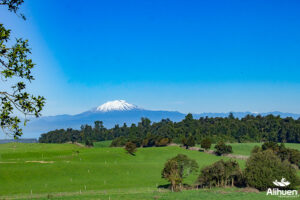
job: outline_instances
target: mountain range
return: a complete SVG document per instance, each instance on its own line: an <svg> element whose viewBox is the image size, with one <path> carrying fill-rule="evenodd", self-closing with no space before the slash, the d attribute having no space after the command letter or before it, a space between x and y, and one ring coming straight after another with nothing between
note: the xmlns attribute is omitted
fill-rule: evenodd
<svg viewBox="0 0 300 200"><path fill-rule="evenodd" d="M186 114L175 111L159 111L142 109L135 105L128 103L124 100L116 100L107 102L95 108L85 112L79 114L73 115L66 115L46 116L30 120L26 127L24 127L24 134L21 138L38 138L40 134L45 133L52 130L64 128L68 128L79 129L81 125L88 124L93 125L96 120L103 121L104 126L107 128L111 128L117 124L122 125L125 123L130 126L133 123L138 123L142 117L147 117L153 122L157 122L162 120L168 118L173 121L177 122L183 120ZM276 116L279 115L282 117L292 117L296 119L300 118L300 114L287 113L277 112L259 113L245 112L232 112L235 117L241 118L249 114L253 115L255 116L259 114L263 116L267 115L272 114ZM203 113L199 114L193 114L193 118L207 117L227 117L230 113Z"/></svg>

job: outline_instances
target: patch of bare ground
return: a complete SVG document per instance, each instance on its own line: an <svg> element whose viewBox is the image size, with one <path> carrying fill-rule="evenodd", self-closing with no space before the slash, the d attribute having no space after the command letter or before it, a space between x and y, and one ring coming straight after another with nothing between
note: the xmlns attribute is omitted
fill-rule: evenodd
<svg viewBox="0 0 300 200"><path fill-rule="evenodd" d="M74 142L68 141L70 142L66 142L66 144L72 144L76 145L80 147L86 147L86 146L80 143Z"/></svg>
<svg viewBox="0 0 300 200"><path fill-rule="evenodd" d="M168 144L168 146L179 146L179 145L175 143L172 143Z"/></svg>

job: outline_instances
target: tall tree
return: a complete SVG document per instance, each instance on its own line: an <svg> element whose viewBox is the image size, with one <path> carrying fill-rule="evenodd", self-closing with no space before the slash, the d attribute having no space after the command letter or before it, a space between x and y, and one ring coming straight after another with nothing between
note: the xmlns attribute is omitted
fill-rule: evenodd
<svg viewBox="0 0 300 200"><path fill-rule="evenodd" d="M3 24L0 24L0 75L1 79L4 83L4 90L0 92L0 126L6 134L12 135L16 138L22 135L22 128L20 127L21 119L13 113L19 112L25 115L24 125L26 125L26 115L32 115L39 118L46 99L41 96L36 96L29 94L26 90L26 84L31 82L34 78L31 72L35 65L29 57L31 53L28 43L28 41L20 38L16 40L15 44L11 45L10 37L11 35L11 30L5 28ZM23 0L0 0L0 6L8 6L8 10L17 14L19 7L23 2ZM19 15L25 20L24 14Z"/></svg>

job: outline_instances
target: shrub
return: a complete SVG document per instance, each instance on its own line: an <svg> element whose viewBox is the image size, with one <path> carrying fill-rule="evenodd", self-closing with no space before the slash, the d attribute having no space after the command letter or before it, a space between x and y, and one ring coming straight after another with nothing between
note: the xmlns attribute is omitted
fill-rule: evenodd
<svg viewBox="0 0 300 200"><path fill-rule="evenodd" d="M182 154L178 154L176 157L172 158L166 162L161 174L162 174L162 178L164 178L170 182L172 191L178 191L182 186L183 179L187 177L190 174L197 171L198 169L198 165L196 161L187 157L187 156Z"/></svg>
<svg viewBox="0 0 300 200"><path fill-rule="evenodd" d="M262 146L262 150L265 150L270 149L276 152L277 150L278 152L279 147L277 143L271 141L269 142L265 142Z"/></svg>
<svg viewBox="0 0 300 200"><path fill-rule="evenodd" d="M229 153L232 153L232 146L228 145L227 145L222 141L220 141L215 147L216 150L215 153L220 156L221 155Z"/></svg>
<svg viewBox="0 0 300 200"><path fill-rule="evenodd" d="M233 186L238 184L242 179L242 173L240 168L238 164L235 160L231 160L227 161L220 160L211 165L206 167L201 170L201 173L198 178L196 182L200 187L220 187Z"/></svg>
<svg viewBox="0 0 300 200"><path fill-rule="evenodd" d="M206 138L202 140L200 144L201 144L201 148L205 148L203 149L207 150L211 148L211 140L208 138Z"/></svg>
<svg viewBox="0 0 300 200"><path fill-rule="evenodd" d="M291 183L288 188L294 188L298 181L296 171L291 165L288 161L282 162L279 157L275 155L275 153L271 150L264 151L252 154L246 163L246 166L244 174L246 179L247 184L252 187L254 187L260 190L265 190L270 187L274 187L273 181L278 180L282 180L280 179L285 178Z"/></svg>
<svg viewBox="0 0 300 200"><path fill-rule="evenodd" d="M166 146L170 143L170 139L168 138L161 138L156 141L155 142L155 146L161 147L162 146Z"/></svg>
<svg viewBox="0 0 300 200"><path fill-rule="evenodd" d="M134 155L134 152L135 154L137 147L135 146L137 145L131 142L127 142L125 145L125 149L129 154Z"/></svg>

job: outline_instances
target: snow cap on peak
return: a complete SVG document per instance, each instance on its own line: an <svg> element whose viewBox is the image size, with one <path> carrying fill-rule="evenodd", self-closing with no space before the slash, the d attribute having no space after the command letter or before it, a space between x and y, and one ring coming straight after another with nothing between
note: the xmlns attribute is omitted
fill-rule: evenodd
<svg viewBox="0 0 300 200"><path fill-rule="evenodd" d="M115 100L113 101L109 101L96 108L97 111L105 112L112 111L125 111L130 110L137 109L137 106L128 103L124 100Z"/></svg>

